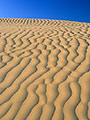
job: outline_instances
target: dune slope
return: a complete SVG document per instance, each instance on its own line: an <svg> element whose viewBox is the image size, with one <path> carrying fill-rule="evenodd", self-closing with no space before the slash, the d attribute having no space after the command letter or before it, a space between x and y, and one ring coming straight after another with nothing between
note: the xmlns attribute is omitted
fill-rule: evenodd
<svg viewBox="0 0 90 120"><path fill-rule="evenodd" d="M85 23L66 21L59 20L29 19L12 19L0 18L0 120L89 120L90 118L90 23Z"/></svg>

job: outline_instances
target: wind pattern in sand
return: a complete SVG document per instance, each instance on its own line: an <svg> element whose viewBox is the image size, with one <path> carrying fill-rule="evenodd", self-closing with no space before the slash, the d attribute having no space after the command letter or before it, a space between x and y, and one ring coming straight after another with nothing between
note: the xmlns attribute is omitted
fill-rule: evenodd
<svg viewBox="0 0 90 120"><path fill-rule="evenodd" d="M8 19L0 18L0 120L89 120L90 118L90 24L88 23L73 22L67 21L58 20L30 19Z"/></svg>

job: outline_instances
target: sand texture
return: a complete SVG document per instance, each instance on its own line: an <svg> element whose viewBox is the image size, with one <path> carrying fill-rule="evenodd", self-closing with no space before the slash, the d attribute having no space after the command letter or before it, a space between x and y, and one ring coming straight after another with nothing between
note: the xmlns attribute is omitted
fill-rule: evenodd
<svg viewBox="0 0 90 120"><path fill-rule="evenodd" d="M61 20L27 19L10 19L0 18L0 120L89 120L90 118L90 23L85 23L66 21Z"/></svg>

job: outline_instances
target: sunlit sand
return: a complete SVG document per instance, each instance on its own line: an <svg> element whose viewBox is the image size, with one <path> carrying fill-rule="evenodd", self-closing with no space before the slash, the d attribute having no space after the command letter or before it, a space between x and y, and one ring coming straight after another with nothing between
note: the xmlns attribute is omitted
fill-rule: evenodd
<svg viewBox="0 0 90 120"><path fill-rule="evenodd" d="M79 120L90 120L90 23L85 23L66 21L61 20L27 19L8 19L0 18L0 120Z"/></svg>

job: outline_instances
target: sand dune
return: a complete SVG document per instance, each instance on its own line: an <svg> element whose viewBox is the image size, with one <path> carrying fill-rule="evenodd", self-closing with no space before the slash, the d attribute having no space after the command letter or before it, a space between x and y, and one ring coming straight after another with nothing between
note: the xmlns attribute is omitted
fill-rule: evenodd
<svg viewBox="0 0 90 120"><path fill-rule="evenodd" d="M59 20L29 19L9 19L0 18L0 120L89 120L90 118L90 23L85 23L66 21Z"/></svg>

